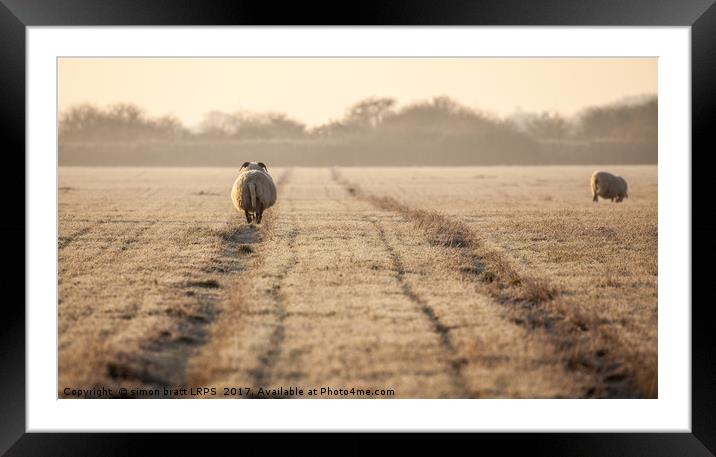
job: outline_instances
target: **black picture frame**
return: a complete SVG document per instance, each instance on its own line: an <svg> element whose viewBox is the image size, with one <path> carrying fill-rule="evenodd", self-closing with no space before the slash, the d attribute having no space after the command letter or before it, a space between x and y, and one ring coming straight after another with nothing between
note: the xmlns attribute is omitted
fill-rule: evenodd
<svg viewBox="0 0 716 457"><path fill-rule="evenodd" d="M432 2L427 0L397 1L364 0L352 3L286 2L278 6L271 2L236 0L153 0L0 0L0 126L4 145L3 216L0 229L6 241L3 248L6 260L5 289L18 291L25 276L25 202L17 198L18 189L25 189L25 145L25 93L26 26L152 25L426 25L453 26L469 25L576 26L690 26L691 30L692 74L692 243L700 247L692 252L692 303L682 303L692 311L692 433L482 433L450 437L453 444L492 445L502 453L521 451L540 455L605 456L609 455L704 456L716 454L716 357L710 354L716 340L710 315L711 300L697 298L709 280L709 268L697 269L700 260L706 262L716 246L716 215L707 208L695 209L709 199L708 156L716 152L710 126L716 117L716 7L713 0L604 0L598 1L556 0L537 2L510 0ZM0 320L0 452L9 456L32 455L130 455L146 448L146 439L182 454L219 449L240 439L242 452L257 453L266 451L267 437L208 434L195 435L100 433L25 433L25 291L24 287L12 300L7 294ZM324 439L321 449L334 449L337 454L369 453L382 448L382 436L352 435L346 438L332 435ZM426 451L440 450L426 436L411 434L401 444ZM312 452L319 451L306 435L286 435L279 439L296 449L309 448Z"/></svg>

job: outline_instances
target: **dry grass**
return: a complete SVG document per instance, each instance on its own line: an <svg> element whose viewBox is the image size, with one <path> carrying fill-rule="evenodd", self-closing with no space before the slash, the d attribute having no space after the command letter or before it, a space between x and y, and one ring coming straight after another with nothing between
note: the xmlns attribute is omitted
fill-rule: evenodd
<svg viewBox="0 0 716 457"><path fill-rule="evenodd" d="M357 196L366 196L380 208L391 208L406 215L432 240L462 246L473 260L464 269L489 286L485 289L502 302L513 304L514 319L526 325L547 327L558 337L563 359L568 366L593 372L597 382L590 395L657 397L656 297L657 273L656 167L625 167L624 175L631 178L632 198L622 205L590 204L588 189L590 169L586 167L511 168L490 168L493 175L490 183L474 181L475 169L416 169L404 176L401 169L343 169L344 180ZM437 186L449 177L449 188ZM448 201L450 205L436 205L440 201ZM434 211L435 205L445 211Z"/></svg>
<svg viewBox="0 0 716 457"><path fill-rule="evenodd" d="M252 291L251 285L255 283L255 273L263 263L265 256L261 246L254 247L248 244L230 245L231 252L242 254L255 254L247 266L246 271L234 277L217 309L218 317L211 329L211 335L207 342L191 360L186 372L184 381L186 385L222 387L216 381L222 378L222 365L214 359L230 341L235 341L236 335L241 335L247 324L247 317L251 311L249 302ZM276 205L271 212L266 214L259 229L261 241L273 242L275 219L280 205ZM243 223L237 222L235 227L229 228L220 238L230 243L235 234L240 230Z"/></svg>
<svg viewBox="0 0 716 457"><path fill-rule="evenodd" d="M271 170L279 185L279 204L269 211L261 228L247 226L233 208L228 195L235 169L82 169L60 168L60 387L114 386L317 387L394 388L399 398L506 398L649 396L656 394L656 200L655 169L636 169L640 173L632 182L633 195L623 206L591 205L586 178L586 202L576 191L583 168L551 169L510 168L458 169L295 169L292 174Z"/></svg>
<svg viewBox="0 0 716 457"><path fill-rule="evenodd" d="M366 199L383 210L399 212L409 218L424 234L431 244L452 248L462 248L469 265L461 268L462 272L474 275L482 282L490 285L490 290L493 295L505 301L516 301L526 305L535 305L554 299L558 293L557 289L544 280L531 277L517 272L505 255L485 247L478 237L471 230L468 225L456 218L437 211L413 208L391 197L373 195L366 192L356 184L345 181L336 169L332 169L332 178L346 187L351 195Z"/></svg>
<svg viewBox="0 0 716 457"><path fill-rule="evenodd" d="M261 240L261 231L241 224L221 183L232 178L233 172L227 169L171 170L61 168L60 181L68 191L60 193L59 274L59 386L86 388L101 385L111 388L145 386L157 387L183 384L187 362L197 348L206 343L209 327L216 317L217 304L224 299L230 280L244 269L256 255L251 247Z"/></svg>
<svg viewBox="0 0 716 457"><path fill-rule="evenodd" d="M223 302L209 342L190 363L189 382L213 386L276 386L394 388L400 398L467 397L576 397L588 390L588 380L579 373L570 373L554 359L545 359L544 352L555 352L548 339L500 317L500 305L466 287L462 276L453 274L461 259L458 247L428 242L390 209L376 210L373 205L350 197L339 184L332 183L327 170L296 170L296 177L287 184L270 240L260 247L260 259L238 278L234 297Z"/></svg>

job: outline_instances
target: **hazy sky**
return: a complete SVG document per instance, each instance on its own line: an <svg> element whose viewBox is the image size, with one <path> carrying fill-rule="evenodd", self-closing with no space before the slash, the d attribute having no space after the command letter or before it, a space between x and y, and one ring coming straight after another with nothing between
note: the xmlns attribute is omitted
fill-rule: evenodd
<svg viewBox="0 0 716 457"><path fill-rule="evenodd" d="M569 116L586 106L613 102L627 96L657 93L657 58L552 58L429 58L294 58L290 59L224 58L185 59L179 58L61 58L59 62L59 107L61 111L74 104L89 102L99 106L119 102L130 102L142 106L151 116L173 114L190 127L197 125L205 113L212 110L231 112L242 110L282 112L311 126L342 117L348 106L363 98L372 96L396 98L400 106L435 96L447 95L468 106L505 117L518 111L556 111Z"/></svg>

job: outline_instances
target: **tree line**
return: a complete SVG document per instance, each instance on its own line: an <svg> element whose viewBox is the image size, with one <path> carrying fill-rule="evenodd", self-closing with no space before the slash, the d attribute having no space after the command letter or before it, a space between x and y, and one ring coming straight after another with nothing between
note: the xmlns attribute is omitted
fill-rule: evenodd
<svg viewBox="0 0 716 457"><path fill-rule="evenodd" d="M343 117L312 128L282 113L223 112L213 111L206 114L197 129L191 130L173 116L152 117L136 105L125 103L110 105L104 108L86 104L74 106L61 113L59 124L59 142L137 141L200 140L240 141L303 140L393 142L422 140L449 143L465 141L494 146L519 147L531 142L588 141L619 141L656 143L658 100L656 96L645 96L631 102L589 107L570 119L553 112L523 113L502 119L463 105L448 97L437 97L398 108L394 98L369 98L361 100L348 108Z"/></svg>

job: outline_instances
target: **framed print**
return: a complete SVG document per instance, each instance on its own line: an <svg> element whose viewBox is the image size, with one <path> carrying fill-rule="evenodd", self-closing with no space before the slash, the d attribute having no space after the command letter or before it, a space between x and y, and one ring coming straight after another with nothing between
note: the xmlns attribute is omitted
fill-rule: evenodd
<svg viewBox="0 0 716 457"><path fill-rule="evenodd" d="M712 118L716 8L709 1L678 4L639 2L526 5L498 3L431 5L415 2L367 5L354 12L317 15L318 5L277 11L254 2L208 3L71 2L61 8L49 2L2 1L2 109L8 157L24 159L7 174L6 189L25 189L24 206L14 197L3 224L8 240L24 236L24 307L9 300L3 326L3 449L8 455L126 453L142 440L206 447L210 441L233 442L233 435L203 432L360 432L347 438L355 454L381 444L364 432L476 432L456 439L489 441L509 451L529 449L545 455L714 455L714 404L709 305L691 292L707 280L691 261L709 253L714 225L710 211L693 211L709 195L693 161L712 148L706 127ZM261 453L262 439L244 436L243 444ZM306 434L283 436L292 446L306 445ZM421 449L430 446L420 434L405 439ZM19 282L20 268L10 268L8 283ZM692 254L692 239L706 245Z"/></svg>

